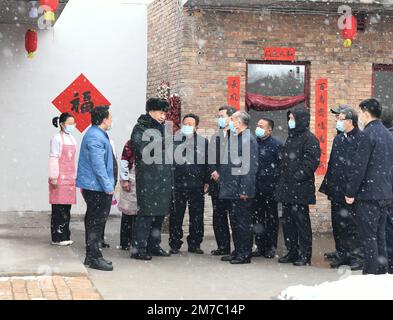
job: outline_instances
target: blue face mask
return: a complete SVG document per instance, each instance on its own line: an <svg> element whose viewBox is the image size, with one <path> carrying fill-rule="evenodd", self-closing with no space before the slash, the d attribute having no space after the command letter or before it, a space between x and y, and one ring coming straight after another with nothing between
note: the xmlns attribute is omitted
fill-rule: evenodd
<svg viewBox="0 0 393 320"><path fill-rule="evenodd" d="M229 128L233 133L237 133L237 131L232 120L229 122Z"/></svg>
<svg viewBox="0 0 393 320"><path fill-rule="evenodd" d="M181 129L182 133L185 135L192 135L194 132L194 128L192 127L193 126L183 125Z"/></svg>
<svg viewBox="0 0 393 320"><path fill-rule="evenodd" d="M341 132L344 132L344 124L342 120L338 120L336 124L336 129Z"/></svg>
<svg viewBox="0 0 393 320"><path fill-rule="evenodd" d="M257 127L255 131L256 136L259 138L261 138L265 136L265 130L263 128Z"/></svg>
<svg viewBox="0 0 393 320"><path fill-rule="evenodd" d="M65 126L65 129L64 129L66 133L71 134L75 129L75 125L69 125Z"/></svg>
<svg viewBox="0 0 393 320"><path fill-rule="evenodd" d="M222 117L221 116L218 120L218 125L220 129L224 129L226 126L226 119Z"/></svg>
<svg viewBox="0 0 393 320"><path fill-rule="evenodd" d="M288 124L289 129L295 129L296 127L296 122L294 120L290 120L289 119Z"/></svg>

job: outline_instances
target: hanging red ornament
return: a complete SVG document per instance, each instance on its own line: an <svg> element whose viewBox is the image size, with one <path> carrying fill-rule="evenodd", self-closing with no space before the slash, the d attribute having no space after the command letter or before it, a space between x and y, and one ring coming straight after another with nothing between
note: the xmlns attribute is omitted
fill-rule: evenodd
<svg viewBox="0 0 393 320"><path fill-rule="evenodd" d="M44 16L45 20L50 21L55 21L55 12L58 8L59 4L59 0L40 0L40 6L43 6L45 11Z"/></svg>
<svg viewBox="0 0 393 320"><path fill-rule="evenodd" d="M344 26L344 28L342 31L342 36L344 39L344 47L349 47L352 45L352 41L356 38L357 30L357 19L355 16L351 16L349 23L347 23L347 19L345 18L343 22Z"/></svg>
<svg viewBox="0 0 393 320"><path fill-rule="evenodd" d="M25 37L25 47L28 54L28 58L32 59L34 56L37 49L38 43L38 38L37 33L34 29L30 29L26 32Z"/></svg>

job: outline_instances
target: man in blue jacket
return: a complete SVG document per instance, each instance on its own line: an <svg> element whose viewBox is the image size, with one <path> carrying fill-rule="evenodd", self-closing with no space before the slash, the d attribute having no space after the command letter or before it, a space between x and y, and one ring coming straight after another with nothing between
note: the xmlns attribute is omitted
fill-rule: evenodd
<svg viewBox="0 0 393 320"><path fill-rule="evenodd" d="M377 99L368 99L361 102L359 106L360 108L359 121L364 125L363 135L359 142L359 146L353 162L351 173L346 188L346 201L349 205L355 202L359 233L364 247L364 259L363 274L384 274L387 270L386 228L386 220L393 197L392 187L393 163L393 138L391 134L383 125L380 119L382 111L382 107Z"/></svg>
<svg viewBox="0 0 393 320"><path fill-rule="evenodd" d="M113 152L107 132L112 127L112 116L108 106L101 106L94 108L91 112L91 119L92 125L88 130L83 138L79 158L76 185L82 189L82 193L87 205L87 209L85 217L86 247L86 255L85 264L91 268L106 271L112 271L113 267L111 262L104 259L100 250L99 245L110 209L115 186L115 174L114 158Z"/></svg>
<svg viewBox="0 0 393 320"><path fill-rule="evenodd" d="M231 132L226 150L226 157L220 166L219 181L219 199L225 200L228 204L230 221L234 243L235 250L232 254L221 258L222 261L228 261L232 264L242 264L251 262L253 240L252 219L252 211L253 199L255 196L255 190L256 176L258 168L258 146L255 137L250 133L249 126L250 116L245 112L236 112L232 117L229 125Z"/></svg>
<svg viewBox="0 0 393 320"><path fill-rule="evenodd" d="M254 257L263 256L270 259L274 257L277 246L279 225L278 212L278 204L274 197L274 192L279 176L279 153L283 145L280 141L273 137L272 134L274 127L274 121L268 118L261 118L258 123L255 132L259 148L259 164L256 185L256 192L254 212L254 221L255 243L258 249L252 253Z"/></svg>

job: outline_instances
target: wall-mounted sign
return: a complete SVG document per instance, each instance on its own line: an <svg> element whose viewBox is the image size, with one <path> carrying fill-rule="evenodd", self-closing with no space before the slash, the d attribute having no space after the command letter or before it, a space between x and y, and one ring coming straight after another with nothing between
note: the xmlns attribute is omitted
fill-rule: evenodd
<svg viewBox="0 0 393 320"><path fill-rule="evenodd" d="M90 111L97 106L110 106L110 102L105 98L82 73L78 78L71 83L59 96L52 101L53 105L62 113L67 112L74 116L77 129L82 133L91 123Z"/></svg>
<svg viewBox="0 0 393 320"><path fill-rule="evenodd" d="M267 60L289 61L295 61L295 48L286 48L271 47L267 48L264 48L264 59Z"/></svg>

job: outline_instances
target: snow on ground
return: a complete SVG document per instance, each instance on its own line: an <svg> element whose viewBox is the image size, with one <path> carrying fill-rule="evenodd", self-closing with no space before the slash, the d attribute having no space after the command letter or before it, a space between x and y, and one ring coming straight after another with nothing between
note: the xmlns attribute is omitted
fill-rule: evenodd
<svg viewBox="0 0 393 320"><path fill-rule="evenodd" d="M279 300L393 300L393 275L387 275L353 275L341 280L330 282L325 282L316 286L309 286L299 285L289 287L283 291L281 293L278 297Z"/></svg>

